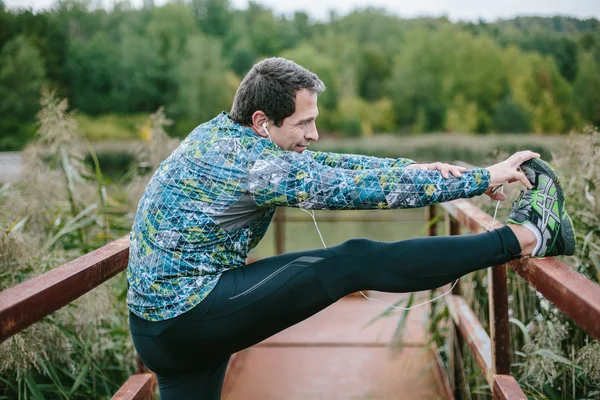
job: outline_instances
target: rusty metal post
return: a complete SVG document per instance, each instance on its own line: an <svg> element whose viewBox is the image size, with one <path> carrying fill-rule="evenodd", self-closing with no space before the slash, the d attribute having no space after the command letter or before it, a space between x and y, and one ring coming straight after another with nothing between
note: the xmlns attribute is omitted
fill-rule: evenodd
<svg viewBox="0 0 600 400"><path fill-rule="evenodd" d="M436 206L434 205L429 205L425 210L426 214L426 218L428 225L428 235L431 236L437 236L437 222L435 221L436 213Z"/></svg>
<svg viewBox="0 0 600 400"><path fill-rule="evenodd" d="M284 254L285 232L284 233L285 226L285 212L283 206L277 209L275 216L275 225L276 247L276 254Z"/></svg>
<svg viewBox="0 0 600 400"><path fill-rule="evenodd" d="M462 380L462 367L464 340L456 325L452 323L456 340L456 351L454 347L450 353L451 361L451 366L453 370L453 381L454 399L459 400L463 398L460 388ZM458 221L453 218L447 213L445 213L445 223L446 235L460 235L460 225ZM461 296L460 280L452 291L453 295Z"/></svg>
<svg viewBox="0 0 600 400"><path fill-rule="evenodd" d="M493 367L496 374L510 375L510 333L509 326L508 303L507 268L506 264L488 269L488 273L489 289L488 293L489 299L490 323L490 328L492 347L492 355Z"/></svg>

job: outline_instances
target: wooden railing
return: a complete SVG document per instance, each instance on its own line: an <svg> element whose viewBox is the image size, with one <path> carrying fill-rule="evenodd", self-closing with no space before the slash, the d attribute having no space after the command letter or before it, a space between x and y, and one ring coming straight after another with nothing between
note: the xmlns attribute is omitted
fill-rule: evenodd
<svg viewBox="0 0 600 400"><path fill-rule="evenodd" d="M492 389L494 399L523 399L527 398L514 378L510 374L510 339L508 305L507 266L511 268L560 310L593 337L600 339L600 286L553 258L524 258L510 262L506 265L488 269L490 322L490 336L484 329L471 309L461 296L460 285L456 285L452 294L445 297L454 324L460 335L458 349L462 348L462 341L466 341L473 354L478 365ZM460 224L466 227L473 233L478 233L504 225L496 221L492 226L493 218L467 200L458 200L441 204L445 212L447 235L460 235ZM429 216L435 216L437 206L430 206ZM453 398L460 398L460 394L454 384ZM457 363L451 360L451 364L456 367ZM458 371L455 368L455 378ZM435 230L429 234L436 234Z"/></svg>
<svg viewBox="0 0 600 400"><path fill-rule="evenodd" d="M126 268L129 254L129 242L126 236L73 261L9 289L0 292L0 343L100 285ZM516 380L510 374L510 355L506 266L489 268L490 280L490 316L491 338L487 334L469 307L461 297L458 284L453 294L445 297L456 328L472 350L479 366L493 390L494 399L526 399ZM520 259L509 264L515 271L591 335L600 339L600 286L553 259ZM449 234L459 234L459 222L475 233L485 231L492 221L491 217L465 199L442 204L446 212L446 226ZM112 399L153 399L156 385L155 375L146 371L142 363L138 361L138 373L130 377ZM284 252L284 223L298 220L307 221L311 219L288 216L278 211L275 219L276 253ZM436 206L429 206L425 211L429 224L428 235L436 235ZM377 212L361 217L362 221L382 221ZM331 219L337 221L358 220L352 217ZM503 225L496 222L494 228ZM446 381L446 376L439 376ZM318 218L323 221L329 218Z"/></svg>
<svg viewBox="0 0 600 400"><path fill-rule="evenodd" d="M126 269L129 255L129 238L125 236L77 259L13 287L0 292L0 343L70 303ZM138 356L137 364L139 373L130 377L112 398L120 400L133 399L138 400L154 398L154 391L157 383L155 375L148 372ZM310 221L304 217L286 216L281 208L276 215L275 222L276 239L275 252L280 255L284 250L284 222ZM384 221L381 216L374 213L368 216L335 218L327 217L318 219L322 221Z"/></svg>
<svg viewBox="0 0 600 400"><path fill-rule="evenodd" d="M128 237L123 237L75 260L6 290L0 292L0 343L57 310L61 308L100 285L126 268L129 254L129 242ZM129 399L134 400L153 399L156 382L155 375L144 370L143 364L138 363L138 374L131 376L115 395L113 399L125 400Z"/></svg>

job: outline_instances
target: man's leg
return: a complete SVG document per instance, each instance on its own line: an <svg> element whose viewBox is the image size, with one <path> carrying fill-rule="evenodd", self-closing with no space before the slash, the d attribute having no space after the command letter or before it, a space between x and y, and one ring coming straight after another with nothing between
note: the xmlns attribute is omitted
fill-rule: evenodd
<svg viewBox="0 0 600 400"><path fill-rule="evenodd" d="M493 265L503 264L519 255L521 250L519 243L511 228L505 227L495 231L476 235L421 238L389 243L372 241L367 239L355 239L330 248L290 253L261 260L247 266L225 272L210 295L193 309L178 317L170 327L152 340L184 369L195 369L255 344L282 330L307 318L330 305L342 297L355 291L368 289L392 292L412 292L440 287L467 273Z"/></svg>

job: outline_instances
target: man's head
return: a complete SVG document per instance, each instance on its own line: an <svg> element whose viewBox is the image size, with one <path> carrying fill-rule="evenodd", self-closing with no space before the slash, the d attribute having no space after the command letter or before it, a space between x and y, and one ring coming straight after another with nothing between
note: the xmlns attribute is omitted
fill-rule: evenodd
<svg viewBox="0 0 600 400"><path fill-rule="evenodd" d="M291 61L281 58L269 58L255 64L243 80L236 93L230 115L231 119L243 125L250 126L258 135L269 138L282 149L300 152L304 151L309 142L319 140L314 120L318 117L317 96L325 90L325 85L316 75Z"/></svg>

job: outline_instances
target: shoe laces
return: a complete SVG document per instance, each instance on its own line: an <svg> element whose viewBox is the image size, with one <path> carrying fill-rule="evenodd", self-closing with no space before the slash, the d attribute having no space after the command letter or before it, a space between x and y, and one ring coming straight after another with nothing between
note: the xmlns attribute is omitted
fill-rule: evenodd
<svg viewBox="0 0 600 400"><path fill-rule="evenodd" d="M531 203L533 199L532 193L533 189L531 190L521 190L519 196L514 200L512 204L512 208L513 212L523 213L524 214L528 214L531 208ZM522 199L524 202L524 204L521 204Z"/></svg>

